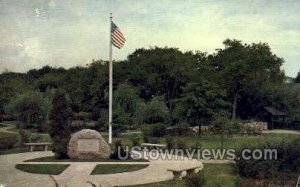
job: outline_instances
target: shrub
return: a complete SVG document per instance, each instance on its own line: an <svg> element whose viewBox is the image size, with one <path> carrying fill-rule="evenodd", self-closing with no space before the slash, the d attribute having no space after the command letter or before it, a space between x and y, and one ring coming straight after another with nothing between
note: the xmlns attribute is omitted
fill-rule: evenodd
<svg viewBox="0 0 300 187"><path fill-rule="evenodd" d="M193 130L188 127L190 126L186 123L182 123L176 126L173 126L166 129L166 135L171 136L188 136L193 134Z"/></svg>
<svg viewBox="0 0 300 187"><path fill-rule="evenodd" d="M91 118L91 114L87 112L79 112L74 114L74 119L77 120L84 120L85 121L90 119Z"/></svg>
<svg viewBox="0 0 300 187"><path fill-rule="evenodd" d="M42 138L43 137L39 134L33 134L30 138L30 142L39 142Z"/></svg>
<svg viewBox="0 0 300 187"><path fill-rule="evenodd" d="M164 101L164 97L162 96L154 96L151 101L145 104L146 103L139 103L139 104L135 112L136 120L139 123L153 124L158 123L164 123L169 121L170 112Z"/></svg>
<svg viewBox="0 0 300 187"><path fill-rule="evenodd" d="M38 132L49 132L50 128L50 123L49 122L45 122L41 124L38 126Z"/></svg>
<svg viewBox="0 0 300 187"><path fill-rule="evenodd" d="M143 142L148 143L149 143L150 136L149 138L149 136L145 136L144 134L143 138Z"/></svg>
<svg viewBox="0 0 300 187"><path fill-rule="evenodd" d="M187 140L184 138L178 138L176 142L177 147L176 145L177 149L187 149L188 148L187 145Z"/></svg>
<svg viewBox="0 0 300 187"><path fill-rule="evenodd" d="M295 173L300 172L300 140L296 140L289 143L288 144L283 142L279 144L273 144L268 143L254 147L252 150L255 149L264 150L269 149L273 149L277 150L277 158L275 161L274 157L272 160L263 158L259 160L252 159L248 160L242 159L242 151L245 147L246 148L252 149L246 146L236 153L237 158L241 158L236 160L236 167L239 174L242 177L258 179L270 179L275 180L282 175L282 173L288 174L289 173Z"/></svg>
<svg viewBox="0 0 300 187"><path fill-rule="evenodd" d="M161 143L159 142L161 141L157 138L153 137L149 137L148 139L148 143L157 144Z"/></svg>
<svg viewBox="0 0 300 187"><path fill-rule="evenodd" d="M165 136L166 132L166 126L163 124L160 123L152 125L147 125L142 128L142 131L144 136L157 137L161 137Z"/></svg>
<svg viewBox="0 0 300 187"><path fill-rule="evenodd" d="M165 140L167 148L167 149L171 150L169 149L172 149L176 148L176 143L175 138L171 137L166 137Z"/></svg>
<svg viewBox="0 0 300 187"><path fill-rule="evenodd" d="M140 144L140 137L135 135L133 135L129 137L130 140L132 144L132 146L139 146Z"/></svg>
<svg viewBox="0 0 300 187"><path fill-rule="evenodd" d="M71 123L72 113L69 101L66 96L65 92L61 90L57 90L53 98L52 105L53 105L51 115L51 119L52 119L50 127L50 135L53 141L53 151L58 158L64 158L68 157L67 152L67 147L71 134Z"/></svg>
<svg viewBox="0 0 300 187"><path fill-rule="evenodd" d="M200 140L195 140L197 141L193 142L192 149L200 149L202 146Z"/></svg>
<svg viewBox="0 0 300 187"><path fill-rule="evenodd" d="M23 129L21 129L20 128L19 133L20 140L19 141L21 147L24 143L28 143L30 139L31 134L29 134L31 133Z"/></svg>
<svg viewBox="0 0 300 187"><path fill-rule="evenodd" d="M4 136L0 137L0 150L4 150L13 148L14 146L18 141L17 136L15 135L12 135L8 136Z"/></svg>
<svg viewBox="0 0 300 187"><path fill-rule="evenodd" d="M196 174L192 174L187 177L186 176L185 182L186 186L189 187L203 187L206 183L206 182L203 172L200 171L200 172Z"/></svg>
<svg viewBox="0 0 300 187"><path fill-rule="evenodd" d="M128 159L130 158L130 154L126 151L128 150L125 150L123 145L122 140L116 140L114 143L114 150L112 154L110 156L111 159L119 160L122 159L118 156L124 157L123 158L127 156L128 154Z"/></svg>
<svg viewBox="0 0 300 187"><path fill-rule="evenodd" d="M112 130L113 134L114 137L119 137L121 133L125 131L126 129L126 127L122 124L121 124L115 123L117 124L113 124L113 132Z"/></svg>
<svg viewBox="0 0 300 187"><path fill-rule="evenodd" d="M19 120L24 124L24 128L27 128L33 124L36 124L32 127L36 127L41 124L48 120L48 116L51 106L48 99L44 97L42 93L35 91L29 91L17 95L13 98L11 99L9 103L6 107L5 109L7 114L17 118Z"/></svg>

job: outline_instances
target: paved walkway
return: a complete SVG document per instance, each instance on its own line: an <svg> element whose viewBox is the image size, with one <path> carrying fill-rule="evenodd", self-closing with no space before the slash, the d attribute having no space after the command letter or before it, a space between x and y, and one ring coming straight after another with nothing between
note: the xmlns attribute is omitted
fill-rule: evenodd
<svg viewBox="0 0 300 187"><path fill-rule="evenodd" d="M0 127L0 132L9 133L17 133L15 132L8 130L14 127L14 125L5 123L0 123L0 125L4 125L6 127Z"/></svg>
<svg viewBox="0 0 300 187"><path fill-rule="evenodd" d="M271 134L299 134L300 136L300 131L294 130L286 130L277 129L273 130L268 130L262 133Z"/></svg>
<svg viewBox="0 0 300 187"><path fill-rule="evenodd" d="M49 175L27 173L16 169L15 165L20 163L25 164L71 164L64 172L59 175L53 176L59 185L59 186L78 187L92 186L92 184L99 186L99 185L106 186L122 186L143 184L159 182L173 179L173 174L166 170L177 168L190 166L192 167L197 166L203 168L202 162L195 160L188 160L187 158L183 157L176 158L172 155L169 160L164 160L160 159L154 160L148 160L151 162L129 162L125 163L107 162L23 162L25 160L48 156L52 156L53 152L32 152L28 153L24 153L5 155L0 156L0 184L4 184L10 187L21 187L25 186L38 187L52 187L56 185ZM96 175L89 175L97 164L145 164L150 165L143 169L131 172L127 172L114 174Z"/></svg>

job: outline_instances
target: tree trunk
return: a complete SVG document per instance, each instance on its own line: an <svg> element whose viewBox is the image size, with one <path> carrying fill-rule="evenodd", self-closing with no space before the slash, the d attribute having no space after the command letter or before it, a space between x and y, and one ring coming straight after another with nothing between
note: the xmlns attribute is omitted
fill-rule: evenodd
<svg viewBox="0 0 300 187"><path fill-rule="evenodd" d="M221 149L223 149L224 145L224 135L222 131L221 136Z"/></svg>
<svg viewBox="0 0 300 187"><path fill-rule="evenodd" d="M236 115L237 105L238 94L237 92L234 96L233 106L232 111L232 118L233 120L236 119Z"/></svg>
<svg viewBox="0 0 300 187"><path fill-rule="evenodd" d="M202 123L198 123L198 128L199 128L198 132L198 136L201 137L201 129Z"/></svg>

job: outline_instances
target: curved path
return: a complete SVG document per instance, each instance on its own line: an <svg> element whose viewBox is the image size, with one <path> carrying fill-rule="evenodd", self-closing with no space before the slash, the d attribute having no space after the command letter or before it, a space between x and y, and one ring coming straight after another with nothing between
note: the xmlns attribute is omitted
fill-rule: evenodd
<svg viewBox="0 0 300 187"><path fill-rule="evenodd" d="M276 129L272 130L268 130L262 133L269 134L296 134L300 135L300 131L298 130L289 130L279 129Z"/></svg>
<svg viewBox="0 0 300 187"><path fill-rule="evenodd" d="M0 132L7 133L17 133L15 132L8 130L14 127L14 125L6 123L0 123L0 125L4 125L6 127L0 127Z"/></svg>
<svg viewBox="0 0 300 187"><path fill-rule="evenodd" d="M8 186L9 187L20 187L24 186L39 187L51 187L55 186L54 180L48 175L27 173L16 169L14 165L19 164L70 164L70 166L63 172L59 175L53 176L59 186L77 187L93 186L92 184L99 186L99 185L106 186L122 186L143 184L159 182L173 179L173 174L166 170L190 166L193 167L197 166L203 168L202 162L181 157L177 161L174 156L169 157L169 160L164 160L160 159L154 160L148 160L151 162L137 162L117 163L120 164L149 164L149 166L143 169L131 172L127 172L114 174L96 175L89 175L97 164L118 164L115 162L45 162L24 162L25 160L48 156L52 156L53 152L30 152L28 153L24 153L4 155L0 156L0 183Z"/></svg>

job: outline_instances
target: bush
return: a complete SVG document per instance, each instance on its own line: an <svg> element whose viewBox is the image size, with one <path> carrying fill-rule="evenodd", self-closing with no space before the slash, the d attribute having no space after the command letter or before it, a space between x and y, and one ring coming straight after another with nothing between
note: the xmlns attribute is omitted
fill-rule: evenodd
<svg viewBox="0 0 300 187"><path fill-rule="evenodd" d="M13 148L14 146L18 141L17 136L13 135L8 135L10 136L4 136L0 137L0 150L5 150Z"/></svg>
<svg viewBox="0 0 300 187"><path fill-rule="evenodd" d="M74 119L77 120L81 120L85 121L90 119L91 118L91 114L87 112L79 112L74 114Z"/></svg>
<svg viewBox="0 0 300 187"><path fill-rule="evenodd" d="M195 140L197 141L193 142L192 149L200 149L202 146L200 140Z"/></svg>
<svg viewBox="0 0 300 187"><path fill-rule="evenodd" d="M32 127L35 127L43 123L48 120L48 116L51 106L48 99L44 97L42 93L35 91L30 91L17 95L11 99L9 103L6 107L5 109L7 114L17 118L19 120L24 124L24 128L28 128L34 124L36 125Z"/></svg>
<svg viewBox="0 0 300 187"><path fill-rule="evenodd" d="M148 143L157 144L161 143L160 142L159 138L151 137L148 138Z"/></svg>
<svg viewBox="0 0 300 187"><path fill-rule="evenodd" d="M140 144L140 137L135 135L133 135L129 137L130 140L132 144L132 146L139 146Z"/></svg>
<svg viewBox="0 0 300 187"><path fill-rule="evenodd" d="M166 135L171 136L188 136L193 134L193 130L188 127L190 126L186 123L182 123L176 126L173 126L166 129Z"/></svg>
<svg viewBox="0 0 300 187"><path fill-rule="evenodd" d="M189 187L203 187L206 183L206 182L203 172L200 171L200 172L196 174L192 174L187 177L186 176L185 182L186 186Z"/></svg>
<svg viewBox="0 0 300 187"><path fill-rule="evenodd" d="M20 141L19 139L20 146L23 146L24 143L28 143L30 139L31 134L29 134L31 133L23 129L20 129L19 131Z"/></svg>
<svg viewBox="0 0 300 187"><path fill-rule="evenodd" d="M30 142L39 142L42 138L43 137L39 134L33 134L30 138Z"/></svg>
<svg viewBox="0 0 300 187"><path fill-rule="evenodd" d="M184 138L178 138L176 142L176 145L177 149L188 149L187 144L187 140Z"/></svg>
<svg viewBox="0 0 300 187"><path fill-rule="evenodd" d="M149 138L149 136L145 136L144 134L143 138L143 142L148 143L149 143L150 136Z"/></svg>
<svg viewBox="0 0 300 187"><path fill-rule="evenodd" d="M165 141L166 143L167 149L170 149L168 150L176 148L176 143L175 138L171 137L166 137Z"/></svg>
<svg viewBox="0 0 300 187"><path fill-rule="evenodd" d="M112 132L114 137L119 137L121 133L125 131L126 129L126 128L123 124L119 124L115 123L117 124L113 124L113 131Z"/></svg>
<svg viewBox="0 0 300 187"><path fill-rule="evenodd" d="M49 122L45 122L41 124L38 126L38 132L49 132L50 128L50 123Z"/></svg>
<svg viewBox="0 0 300 187"><path fill-rule="evenodd" d="M121 158L120 159L119 155L123 158L127 156L128 155L127 159L130 159L130 154L126 151L128 150L125 150L123 145L122 140L116 140L114 143L114 150L112 154L110 156L111 159L120 160Z"/></svg>
<svg viewBox="0 0 300 187"><path fill-rule="evenodd" d="M147 103L142 103L140 102L135 112L136 120L139 123L153 124L160 123L165 123L169 121L170 112L164 101L164 97L162 96L154 96L151 101Z"/></svg>
<svg viewBox="0 0 300 187"><path fill-rule="evenodd" d="M152 125L147 125L142 128L142 131L144 136L157 137L161 137L165 136L166 132L166 126L163 124L160 123Z"/></svg>
<svg viewBox="0 0 300 187"><path fill-rule="evenodd" d="M262 145L257 146L252 149L246 146L236 153L237 158L241 158L236 160L236 167L239 174L242 177L258 179L270 179L275 180L282 175L282 173L288 174L289 173L300 173L300 140L296 140L287 144L283 142L279 144L273 145L269 143ZM258 149L260 150L273 149L277 150L277 158L275 161L274 157L272 160L263 158L259 160L249 159L251 160L246 160L242 159L242 150L245 148L247 148L251 150Z"/></svg>
<svg viewBox="0 0 300 187"><path fill-rule="evenodd" d="M71 125L72 113L69 101L66 96L65 91L61 90L57 90L53 98L52 103L51 119L52 119L50 126L50 133L49 133L53 141L53 151L58 158L66 158L68 157L67 152L67 148L71 134Z"/></svg>

